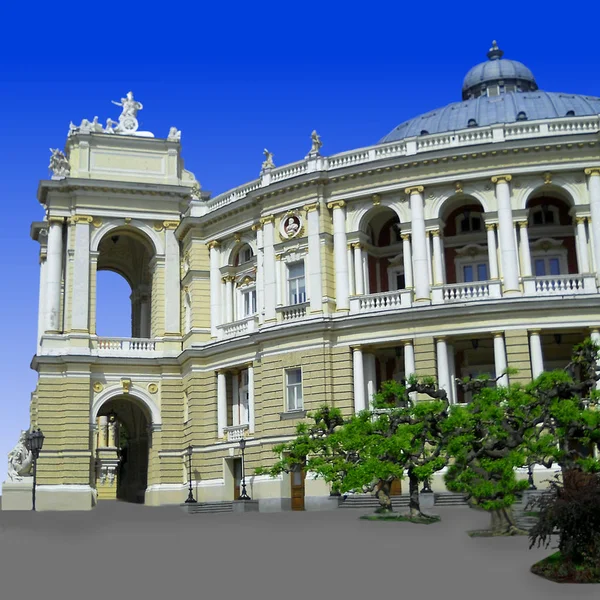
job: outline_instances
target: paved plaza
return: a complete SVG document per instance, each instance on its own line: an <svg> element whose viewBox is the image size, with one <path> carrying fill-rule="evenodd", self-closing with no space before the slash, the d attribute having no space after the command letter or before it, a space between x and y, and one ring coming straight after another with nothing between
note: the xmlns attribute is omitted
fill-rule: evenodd
<svg viewBox="0 0 600 600"><path fill-rule="evenodd" d="M566 586L545 581L529 573L529 566L551 552L543 549L528 550L528 538L469 538L464 531L487 526L488 515L465 507L438 507L443 522L431 525L360 521L364 509L304 512L187 515L179 507L150 507L105 501L92 512L0 512L0 534L3 598L32 597L90 600L111 598L156 599L247 598L290 600L312 598L348 599L393 597L402 598L415 592L422 598L442 597L462 600L531 599L599 599L600 585Z"/></svg>

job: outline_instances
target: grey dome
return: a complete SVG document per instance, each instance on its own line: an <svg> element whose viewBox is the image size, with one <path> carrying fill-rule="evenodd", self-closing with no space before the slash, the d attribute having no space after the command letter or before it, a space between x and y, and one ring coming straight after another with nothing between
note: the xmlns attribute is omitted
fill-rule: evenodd
<svg viewBox="0 0 600 600"><path fill-rule="evenodd" d="M600 114L600 98L588 96L538 91L533 92L507 93L494 97L482 96L461 102L457 102L413 118L399 125L378 143L391 142L414 136L447 132L475 126L486 126L496 124L517 122L519 113L524 112L526 120L558 118L569 116L580 116Z"/></svg>

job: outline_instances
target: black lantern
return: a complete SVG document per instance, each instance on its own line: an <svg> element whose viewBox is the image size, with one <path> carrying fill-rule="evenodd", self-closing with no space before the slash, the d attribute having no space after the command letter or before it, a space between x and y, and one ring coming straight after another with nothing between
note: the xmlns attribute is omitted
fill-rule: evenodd
<svg viewBox="0 0 600 600"><path fill-rule="evenodd" d="M239 446L241 451L242 457L242 465L241 463L242 471L242 488L241 493L238 499L241 500L251 500L250 496L246 493L245 476L245 457L244 452L246 445L246 440L242 437L239 442Z"/></svg>
<svg viewBox="0 0 600 600"><path fill-rule="evenodd" d="M40 429L38 428L35 430L28 432L26 440L26 448L32 453L33 459L33 477L32 500L32 510L35 511L36 501L36 488L37 466L37 460L42 449L45 437Z"/></svg>
<svg viewBox="0 0 600 600"><path fill-rule="evenodd" d="M530 463L528 466L528 477L529 489L532 490L536 490L537 488L534 483L533 476L533 464Z"/></svg>
<svg viewBox="0 0 600 600"><path fill-rule="evenodd" d="M193 449L191 445L187 449L186 453L188 457L188 467L189 477L188 475L189 483L189 490L188 497L185 502L187 504L197 503L197 500L193 497L192 478L192 457Z"/></svg>

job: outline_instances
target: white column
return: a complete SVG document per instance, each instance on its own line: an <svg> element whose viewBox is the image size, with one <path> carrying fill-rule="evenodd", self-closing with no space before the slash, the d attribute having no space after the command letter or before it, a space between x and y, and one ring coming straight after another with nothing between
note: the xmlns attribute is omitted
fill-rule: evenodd
<svg viewBox="0 0 600 600"><path fill-rule="evenodd" d="M274 246L274 218L271 216L261 220L263 225L264 235L264 291L265 313L265 321L272 321L276 319L276 301L277 297L276 280L276 264Z"/></svg>
<svg viewBox="0 0 600 600"><path fill-rule="evenodd" d="M219 241L212 240L208 245L210 256L210 305L211 337L217 337L217 326L222 323L221 314L221 279L219 267Z"/></svg>
<svg viewBox="0 0 600 600"><path fill-rule="evenodd" d="M523 278L532 276L532 266L529 242L527 225L527 221L521 221L518 223L519 227L520 237L521 270Z"/></svg>
<svg viewBox="0 0 600 600"><path fill-rule="evenodd" d="M356 290L355 281L357 276L356 273L354 261L353 244L348 244L348 249L347 253L348 255L347 262L348 260L349 280L349 295L352 296L356 295Z"/></svg>
<svg viewBox="0 0 600 600"><path fill-rule="evenodd" d="M448 361L449 377L450 385L449 402L453 404L457 402L458 395L457 395L456 372L455 349L453 345L448 344Z"/></svg>
<svg viewBox="0 0 600 600"><path fill-rule="evenodd" d="M60 325L60 306L63 259L63 226L64 218L60 217L51 217L49 220L49 226L47 250L47 268L46 315L45 331L58 332Z"/></svg>
<svg viewBox="0 0 600 600"><path fill-rule="evenodd" d="M232 386L232 421L231 425L235 426L240 424L240 402L239 385L238 372L231 372Z"/></svg>
<svg viewBox="0 0 600 600"><path fill-rule="evenodd" d="M90 274L90 224L93 217L81 216L77 215L72 218L75 228L75 247L72 285L71 328L72 330L88 331L89 323Z"/></svg>
<svg viewBox="0 0 600 600"><path fill-rule="evenodd" d="M227 276L224 278L225 286L225 296L226 318L226 323L230 323L233 322L233 286L234 276Z"/></svg>
<svg viewBox="0 0 600 600"><path fill-rule="evenodd" d="M285 266L281 259L281 255L277 255L276 258L276 306L283 306L285 297L284 288L283 289L285 279L284 274Z"/></svg>
<svg viewBox="0 0 600 600"><path fill-rule="evenodd" d="M45 331L46 319L45 309L46 303L47 279L47 265L46 254L45 251L40 253L40 260L39 258L40 268L39 299L38 300L38 316L37 351L39 355L41 348L41 339Z"/></svg>
<svg viewBox="0 0 600 600"><path fill-rule="evenodd" d="M596 274L600 276L600 168L592 168L590 169L585 169L585 174L589 176L588 183L590 204L591 222L590 227L593 246L593 255Z"/></svg>
<svg viewBox="0 0 600 600"><path fill-rule="evenodd" d="M446 338L442 337L436 340L437 354L438 385L441 388L446 390L449 400L451 397L451 387L447 345Z"/></svg>
<svg viewBox="0 0 600 600"><path fill-rule="evenodd" d="M412 246L415 283L415 301L430 301L430 294L429 275L430 265L428 262L427 239L424 219L423 194L424 186L417 186L405 189L405 191L410 197L412 232Z"/></svg>
<svg viewBox="0 0 600 600"><path fill-rule="evenodd" d="M225 372L219 371L217 374L217 438L221 439L224 435L223 430L227 423L227 405L226 382L226 376Z"/></svg>
<svg viewBox="0 0 600 600"><path fill-rule="evenodd" d="M364 290L365 294L369 294L370 292L369 257L369 253L363 253L363 262L362 267L364 286Z"/></svg>
<svg viewBox="0 0 600 600"><path fill-rule="evenodd" d="M531 330L529 333L530 351L530 355L532 372L532 376L534 379L542 373L544 369L540 330Z"/></svg>
<svg viewBox="0 0 600 600"><path fill-rule="evenodd" d="M98 418L99 424L98 448L106 448L108 445L108 416L101 416Z"/></svg>
<svg viewBox="0 0 600 600"><path fill-rule="evenodd" d="M404 340L404 364L405 378L407 379L416 372L415 362L414 345L412 340Z"/></svg>
<svg viewBox="0 0 600 600"><path fill-rule="evenodd" d="M365 401L365 389L364 370L362 349L358 347L353 347L353 370L354 392L354 399L355 413L357 414L366 408Z"/></svg>
<svg viewBox="0 0 600 600"><path fill-rule="evenodd" d="M179 244L175 234L175 230L178 226L180 222L172 221L164 221L165 231L165 271L164 275L165 321L165 333L179 335L181 332L181 294L180 271L180 253Z"/></svg>
<svg viewBox="0 0 600 600"><path fill-rule="evenodd" d="M490 280L497 280L499 277L498 264L498 260L496 243L495 224L486 224L488 253L489 273Z"/></svg>
<svg viewBox="0 0 600 600"><path fill-rule="evenodd" d="M406 289L412 289L413 287L412 257L411 252L411 247L410 234L402 234L403 250L403 259L405 282Z"/></svg>
<svg viewBox="0 0 600 600"><path fill-rule="evenodd" d="M319 217L318 204L314 203L305 207L308 229L308 258L309 266L307 276L308 276L310 300L310 313L319 313L323 311L323 305L321 254L319 227Z"/></svg>
<svg viewBox="0 0 600 600"><path fill-rule="evenodd" d="M248 413L249 433L254 433L255 427L255 406L254 383L254 369L252 365L248 365Z"/></svg>
<svg viewBox="0 0 600 600"><path fill-rule="evenodd" d="M586 231L585 223L587 218L585 217L576 217L576 238L578 252L577 253L579 273L581 274L590 272Z"/></svg>
<svg viewBox="0 0 600 600"><path fill-rule="evenodd" d="M492 182L496 184L496 196L498 207L498 227L502 266L504 292L514 294L520 292L518 272L518 261L513 220L512 215L510 187L509 182L513 177L509 175L492 177Z"/></svg>
<svg viewBox="0 0 600 600"><path fill-rule="evenodd" d="M264 247L262 226L259 224L253 226L253 230L256 231L256 241L257 249L256 262L257 266L256 281L256 288L257 310L261 323L264 312Z"/></svg>
<svg viewBox="0 0 600 600"><path fill-rule="evenodd" d="M494 357L496 377L499 377L501 373L507 369L507 362L504 335L502 332L494 332ZM500 379L497 379L497 385L500 386L508 387L509 383L508 377L505 373Z"/></svg>
<svg viewBox="0 0 600 600"><path fill-rule="evenodd" d="M377 393L376 382L376 357L373 353L368 353L363 356L365 378L366 392L365 406L369 409L372 409L373 396Z"/></svg>
<svg viewBox="0 0 600 600"><path fill-rule="evenodd" d="M592 328L590 334L591 341L595 343L596 345L600 346L600 329L596 328ZM600 389L600 380L596 382L596 390ZM600 362L600 356L597 360Z"/></svg>
<svg viewBox="0 0 600 600"><path fill-rule="evenodd" d="M347 243L345 209L345 201L337 201L328 204L328 208L333 209L334 252L336 277L336 310L349 310L349 289L348 266Z"/></svg>
<svg viewBox="0 0 600 600"><path fill-rule="evenodd" d="M444 279L443 256L441 245L440 231L436 230L432 231L433 250L434 272L434 285L441 285L445 283Z"/></svg>
<svg viewBox="0 0 600 600"><path fill-rule="evenodd" d="M426 231L426 241L427 257L428 275L429 285L432 286L434 281L433 276L432 260L431 241L431 235L429 231Z"/></svg>
<svg viewBox="0 0 600 600"><path fill-rule="evenodd" d="M361 295L365 293L364 284L362 264L363 265L362 247L360 243L353 244L354 255L354 259L355 285L356 295Z"/></svg>
<svg viewBox="0 0 600 600"><path fill-rule="evenodd" d="M140 320L139 334L141 338L150 338L150 313L149 308L150 308L148 295L144 291L140 299L140 306L139 310Z"/></svg>

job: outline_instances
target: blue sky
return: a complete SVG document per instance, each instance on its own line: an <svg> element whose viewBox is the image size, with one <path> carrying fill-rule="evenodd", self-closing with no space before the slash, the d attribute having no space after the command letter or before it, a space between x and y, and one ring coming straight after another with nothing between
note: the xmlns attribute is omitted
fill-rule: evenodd
<svg viewBox="0 0 600 600"><path fill-rule="evenodd" d="M37 374L28 367L35 352L39 277L38 245L29 238L30 223L44 217L35 195L39 180L48 178L49 148L63 148L70 120L78 124L84 118L117 119L120 110L111 104L131 89L145 107L138 115L142 128L164 138L172 125L182 130L183 157L204 188L216 194L258 177L265 147L273 152L276 166L304 158L310 146L310 132L316 128L323 141L323 155L373 144L405 119L460 99L462 80L469 68L485 59L492 40L497 39L506 57L522 61L533 71L541 90L600 96L597 2L583 1L566 4L512 2L408 3L397 2L276 4L268 2L216 3L129 4L61 3L15 3L3 8L5 27L1 41L0 102L3 171L0 183L4 233L0 238L0 263L4 292L1 297L5 336L1 348L3 392L0 396L0 482L6 478L6 455L16 442L20 428L27 428L29 399ZM104 273L99 286L99 333L128 336L127 287L115 277Z"/></svg>

